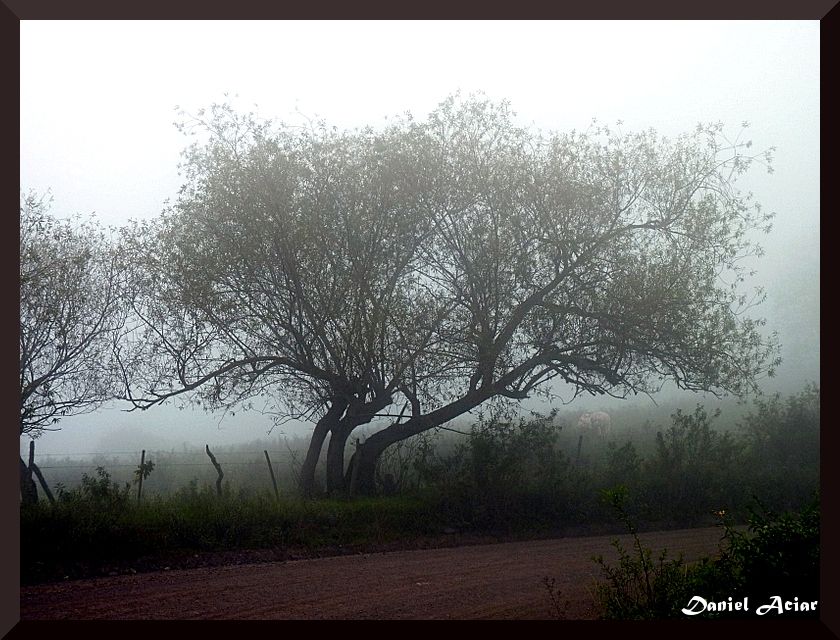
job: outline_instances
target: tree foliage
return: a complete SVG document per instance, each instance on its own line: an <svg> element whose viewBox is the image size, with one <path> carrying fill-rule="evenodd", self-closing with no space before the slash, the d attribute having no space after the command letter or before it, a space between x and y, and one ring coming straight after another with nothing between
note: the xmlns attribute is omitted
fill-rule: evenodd
<svg viewBox="0 0 840 640"><path fill-rule="evenodd" d="M626 394L655 391L668 380L685 389L745 394L776 365L776 344L746 312L762 295L745 296L744 258L760 253L753 232L768 229L770 217L734 186L737 177L765 155L747 156L748 145L728 141L720 125L703 126L672 141L649 131L628 134L595 124L585 132L543 132L518 126L508 103L453 95L421 122L406 114L380 130L336 131L319 122L308 127L277 126L219 105L183 125L203 137L184 153L185 184L177 201L155 224L133 231L144 279L136 285L135 309L145 328L132 397L137 406L148 406L189 390L197 400L215 408L266 396L278 416L318 417L310 453L316 458L327 432L331 433L333 485L341 486L344 445L351 431L388 409L390 423L366 440L355 455L361 484L370 486L379 454L389 445L439 425L492 399L520 400L535 393L569 389L565 402L582 393Z"/></svg>
<svg viewBox="0 0 840 640"><path fill-rule="evenodd" d="M121 302L119 258L106 233L94 220L59 220L49 215L49 199L31 193L20 197L20 433L36 437L44 431L54 430L61 417L92 411L108 400L119 395L122 384L114 358L114 347L124 324L125 310Z"/></svg>

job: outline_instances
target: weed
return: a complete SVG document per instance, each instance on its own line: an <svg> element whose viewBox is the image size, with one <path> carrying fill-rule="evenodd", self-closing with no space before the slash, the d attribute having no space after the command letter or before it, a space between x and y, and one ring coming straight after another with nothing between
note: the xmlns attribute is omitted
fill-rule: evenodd
<svg viewBox="0 0 840 640"><path fill-rule="evenodd" d="M561 605L561 599L562 595L560 589L556 587L556 580L547 576L543 576L543 584L546 589L551 604L550 613L556 619L565 621L568 617L568 610L570 606L570 600L565 600Z"/></svg>
<svg viewBox="0 0 840 640"><path fill-rule="evenodd" d="M655 619L674 616L685 599L686 582L685 578L687 570L682 556L669 560L664 549L654 561L652 550L642 546L635 524L625 508L627 492L626 487L620 486L614 489L604 491L604 499L613 507L633 538L634 554L629 553L617 539L612 542L619 555L618 566L609 566L601 555L592 559L598 563L608 582L597 587L596 595L604 611L604 617L614 619Z"/></svg>

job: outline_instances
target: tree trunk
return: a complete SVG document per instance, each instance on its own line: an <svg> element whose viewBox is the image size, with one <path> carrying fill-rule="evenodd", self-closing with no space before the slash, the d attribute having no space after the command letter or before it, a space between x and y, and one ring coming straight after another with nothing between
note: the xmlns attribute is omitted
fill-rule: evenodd
<svg viewBox="0 0 840 640"><path fill-rule="evenodd" d="M391 396L382 394L369 402L350 405L345 416L332 429L327 454L327 489L330 494L346 494L350 486L350 472L345 473L345 454L347 441L354 430L358 427L369 422L375 417L376 413L392 402Z"/></svg>
<svg viewBox="0 0 840 640"><path fill-rule="evenodd" d="M380 455L390 445L441 425L475 408L487 400L498 394L508 394L506 387L528 372L535 364L541 364L542 355L538 355L522 363L491 384L486 384L473 390L444 406L424 415L416 415L405 422L397 422L372 435L359 447L351 460L351 465L359 464L358 471L352 470L357 481L349 487L351 495L365 494L369 495L375 493L375 478L376 466Z"/></svg>
<svg viewBox="0 0 840 640"><path fill-rule="evenodd" d="M339 421L347 406L346 401L339 400L332 402L325 415L317 422L308 448L306 457L301 468L299 483L299 490L302 496L311 497L315 491L315 472L322 448L327 435Z"/></svg>
<svg viewBox="0 0 840 640"><path fill-rule="evenodd" d="M352 481L349 487L349 495L373 495L376 491L376 469L380 455L390 446L412 435L402 430L393 430L389 428L372 435L366 442L358 444L350 462L349 468L352 472Z"/></svg>
<svg viewBox="0 0 840 640"><path fill-rule="evenodd" d="M317 464L326 436L329 432L329 428L324 422L324 417L316 425L307 452L305 459L301 467L299 482L299 491L303 497L310 497L314 494L315 488L315 472Z"/></svg>
<svg viewBox="0 0 840 640"><path fill-rule="evenodd" d="M344 464L346 444L352 430L352 428L348 428L341 425L338 425L332 429L327 451L327 492L331 495L345 492L347 488L345 481L345 473Z"/></svg>
<svg viewBox="0 0 840 640"><path fill-rule="evenodd" d="M373 495L376 491L375 479L376 469L379 457L388 446L402 438L397 438L387 444L383 445L364 443L358 445L350 463L353 482L349 489L351 495Z"/></svg>

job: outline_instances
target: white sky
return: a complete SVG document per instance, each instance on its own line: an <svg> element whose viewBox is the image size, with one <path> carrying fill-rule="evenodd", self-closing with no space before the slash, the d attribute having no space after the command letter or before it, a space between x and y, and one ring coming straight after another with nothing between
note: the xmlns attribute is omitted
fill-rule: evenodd
<svg viewBox="0 0 840 640"><path fill-rule="evenodd" d="M769 295L764 314L777 317L790 361L810 380L819 376L819 21L456 21L288 22L256 21L21 21L21 189L53 192L55 215L95 212L108 225L157 215L181 184L176 165L186 140L173 126L178 106L192 112L230 94L242 108L287 121L299 118L296 111L319 116L340 127L364 126L408 109L421 118L451 92L481 90L494 99L508 98L523 122L550 129L586 128L593 118L612 124L621 119L625 130L653 127L671 136L702 122L722 120L733 133L746 120L755 148L778 147L773 176L756 171L740 184L777 215L776 230L765 242L768 257L759 263ZM224 442L264 436L269 420L240 415L220 427L200 414L174 414L183 426L173 430L171 409L128 415L115 410L63 421L64 432L43 435L38 451L101 451L108 433L144 430L173 441Z"/></svg>

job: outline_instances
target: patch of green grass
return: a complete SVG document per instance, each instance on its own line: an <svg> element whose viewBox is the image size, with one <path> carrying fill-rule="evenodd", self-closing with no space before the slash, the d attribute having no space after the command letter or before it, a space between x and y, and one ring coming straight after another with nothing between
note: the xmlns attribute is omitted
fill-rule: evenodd
<svg viewBox="0 0 840 640"><path fill-rule="evenodd" d="M367 543L379 544L437 533L442 528L432 504L419 498L398 496L383 498L308 501L293 499L277 501L270 491L233 493L227 486L220 496L208 486L200 488L193 484L173 496L144 498L139 504L129 490L111 482L107 471L100 468L96 478L86 477L79 489L60 492L54 506L44 502L21 506L21 566L24 581L35 581L150 555L163 555L184 552L282 548L290 547L314 550Z"/></svg>

